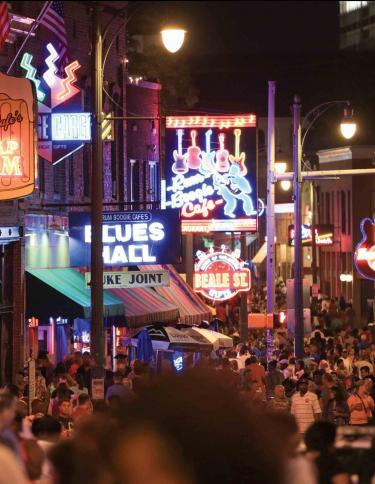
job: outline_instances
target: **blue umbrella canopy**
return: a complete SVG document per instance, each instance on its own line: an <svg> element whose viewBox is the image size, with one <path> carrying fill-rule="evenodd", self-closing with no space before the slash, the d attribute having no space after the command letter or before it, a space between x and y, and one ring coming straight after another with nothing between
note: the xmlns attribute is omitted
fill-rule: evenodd
<svg viewBox="0 0 375 484"><path fill-rule="evenodd" d="M138 335L137 354L137 359L141 360L145 362L151 362L154 355L152 342L148 331L145 327Z"/></svg>

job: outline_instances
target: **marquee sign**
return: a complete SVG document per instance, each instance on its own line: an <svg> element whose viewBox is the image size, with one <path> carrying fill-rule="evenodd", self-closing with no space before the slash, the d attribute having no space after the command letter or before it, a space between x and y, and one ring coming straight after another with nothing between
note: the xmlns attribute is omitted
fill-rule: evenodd
<svg viewBox="0 0 375 484"><path fill-rule="evenodd" d="M32 83L28 80L9 76L0 73L0 200L9 200L29 195L34 191L36 154L35 147L36 106L34 104L34 96Z"/></svg>
<svg viewBox="0 0 375 484"><path fill-rule="evenodd" d="M167 173L165 182L163 203L166 207L177 208L181 211L182 232L241 231L257 231L258 206L257 191L256 128L256 117L252 115L231 116L191 116L167 117L166 141Z"/></svg>
<svg viewBox="0 0 375 484"><path fill-rule="evenodd" d="M170 285L169 271L160 270L158 271L119 271L103 272L103 289L124 288L135 288L158 287L164 287ZM86 271L85 276L86 286L90 288L91 282L91 273Z"/></svg>
<svg viewBox="0 0 375 484"><path fill-rule="evenodd" d="M38 101L38 154L52 164L56 164L82 147L84 143L91 141L91 114L82 112L82 93L80 88L75 85L77 80L76 71L81 67L77 59L65 66L63 75L58 74L57 65L60 55L52 43L48 43L46 47L48 53L42 68L35 68L33 64L33 55L24 52L20 65L25 72L25 76L34 83Z"/></svg>
<svg viewBox="0 0 375 484"><path fill-rule="evenodd" d="M358 273L365 278L372 280L375 280L375 220L368 218L362 220L360 227L363 237L361 241L357 246L354 255L354 260Z"/></svg>
<svg viewBox="0 0 375 484"><path fill-rule="evenodd" d="M116 212L103 212L103 261L105 266L131 266L143 264L158 264L179 263L181 259L181 238L179 214L177 210L152 210L148 211ZM72 267L90 265L91 243L91 225L90 212L70 212L69 217L69 243L70 263Z"/></svg>
<svg viewBox="0 0 375 484"><path fill-rule="evenodd" d="M333 240L334 231L332 225L320 224L315 224L315 240L317 246L328 246L333 245L334 241ZM312 226L304 224L301 226L302 230L302 246L312 246ZM289 225L288 230L288 242L289 246L294 246L295 232L294 225Z"/></svg>
<svg viewBox="0 0 375 484"><path fill-rule="evenodd" d="M214 252L201 256L195 266L194 281L194 287L195 291L200 293L207 298L216 301L224 301L232 298L241 291L246 291L250 290L250 270L244 267L244 262L229 253L223 252Z"/></svg>

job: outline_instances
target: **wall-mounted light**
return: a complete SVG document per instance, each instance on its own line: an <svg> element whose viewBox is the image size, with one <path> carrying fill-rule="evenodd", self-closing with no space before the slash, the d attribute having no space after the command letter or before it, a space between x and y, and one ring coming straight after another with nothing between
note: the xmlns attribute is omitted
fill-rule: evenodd
<svg viewBox="0 0 375 484"><path fill-rule="evenodd" d="M350 139L355 135L357 127L356 123L353 117L353 110L351 107L347 107L345 108L344 109L344 113L343 118L340 125L340 129L342 136L346 139Z"/></svg>

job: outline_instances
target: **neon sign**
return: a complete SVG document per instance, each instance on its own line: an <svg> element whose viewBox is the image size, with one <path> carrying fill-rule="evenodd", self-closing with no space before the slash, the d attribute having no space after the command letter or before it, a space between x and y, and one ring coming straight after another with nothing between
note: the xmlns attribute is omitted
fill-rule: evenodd
<svg viewBox="0 0 375 484"><path fill-rule="evenodd" d="M360 227L363 237L360 243L358 244L354 253L354 260L358 273L365 278L372 280L375 280L375 220L366 218L362 220Z"/></svg>
<svg viewBox="0 0 375 484"><path fill-rule="evenodd" d="M0 200L7 200L26 196L32 193L34 189L36 153L34 140L35 132L35 110L32 84L32 80L17 78L0 74ZM18 98L22 92L22 99Z"/></svg>
<svg viewBox="0 0 375 484"><path fill-rule="evenodd" d="M81 66L79 62L75 60L66 66L62 78L58 73L57 63L60 56L53 44L49 42L46 46L48 53L45 59L44 71L38 75L38 69L32 65L33 56L27 52L23 55L20 65L25 71L26 77L32 81L36 87L38 102L38 154L49 162L55 164L79 149L87 142L91 141L91 113L82 113L81 89L75 85L77 79L76 72Z"/></svg>
<svg viewBox="0 0 375 484"><path fill-rule="evenodd" d="M163 204L165 207L178 208L181 212L183 232L234 231L256 231L259 210L256 186L256 132L255 127L256 119L254 115L225 116L224 117L192 116L167 118L166 144L168 157L167 174ZM185 129L175 126L193 127L195 129Z"/></svg>
<svg viewBox="0 0 375 484"><path fill-rule="evenodd" d="M315 227L315 241L317 246L329 246L334 244L333 238L334 233L332 225L317 224ZM301 226L302 234L302 246L312 246L312 227L308 225L304 224ZM294 225L289 225L288 230L288 242L289 246L294 246L295 232Z"/></svg>
<svg viewBox="0 0 375 484"><path fill-rule="evenodd" d="M142 264L154 264L179 263L181 258L181 239L179 227L180 223L178 211L174 210L154 210L139 212L109 212L103 214L102 236L103 246L103 261L106 266L128 266ZM90 265L91 223L89 212L74 212L69 214L69 238L70 262L72 266L81 266Z"/></svg>
<svg viewBox="0 0 375 484"><path fill-rule="evenodd" d="M201 254L199 259L195 266L194 281L194 287L195 291L200 293L207 298L216 301L224 301L232 298L240 292L250 290L250 270L244 267L244 262L239 259L235 256L229 253L223 252L214 252L206 255Z"/></svg>

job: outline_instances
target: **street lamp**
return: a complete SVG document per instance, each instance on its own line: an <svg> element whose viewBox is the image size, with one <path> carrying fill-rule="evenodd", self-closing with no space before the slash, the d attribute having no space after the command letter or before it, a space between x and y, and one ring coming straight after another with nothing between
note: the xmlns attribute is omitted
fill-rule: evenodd
<svg viewBox="0 0 375 484"><path fill-rule="evenodd" d="M301 197L302 179L301 168L303 156L303 148L306 137L310 129L322 115L332 107L337 106L344 105L344 116L340 126L343 136L347 139L351 138L355 133L356 129L350 102L338 100L325 102L315 107L307 113L301 126L301 104L299 96L295 96L293 107L293 156L294 172L293 185L294 189L295 237L294 292L295 324L295 351L298 358L303 357L304 351L304 326L303 303L303 270L302 247L302 230ZM311 206L312 218L311 222L312 230L312 276L313 284L317 284L316 247L315 232L314 209L314 188L312 184L311 189Z"/></svg>
<svg viewBox="0 0 375 484"><path fill-rule="evenodd" d="M178 28L165 28L161 31L162 41L164 46L168 51L172 53L176 53L182 46L184 42L186 31L182 29Z"/></svg>
<svg viewBox="0 0 375 484"><path fill-rule="evenodd" d="M287 163L285 162L276 162L275 165L275 171L276 175L280 175L285 173L287 169ZM291 182L288 180L282 180L280 183L282 190L287 191L291 188Z"/></svg>

